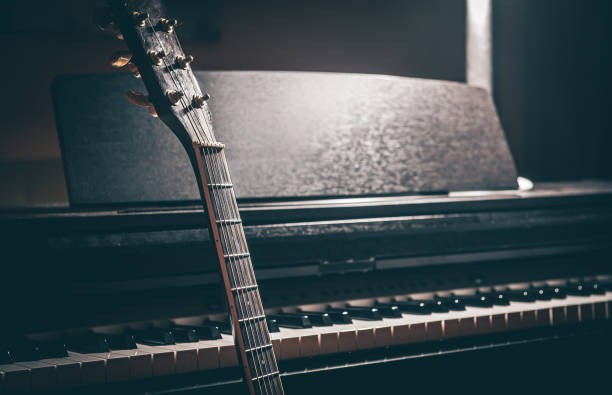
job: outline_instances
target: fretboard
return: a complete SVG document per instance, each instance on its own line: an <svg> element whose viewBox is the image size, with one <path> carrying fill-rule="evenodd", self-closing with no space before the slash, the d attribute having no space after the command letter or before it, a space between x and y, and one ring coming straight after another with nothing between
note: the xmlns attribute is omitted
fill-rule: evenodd
<svg viewBox="0 0 612 395"><path fill-rule="evenodd" d="M283 390L255 275L234 191L225 156L223 145L219 144L198 145L194 145L199 167L201 188L210 223L209 229L214 240L231 315L236 343L245 371L245 376L251 390L261 394L282 394Z"/></svg>

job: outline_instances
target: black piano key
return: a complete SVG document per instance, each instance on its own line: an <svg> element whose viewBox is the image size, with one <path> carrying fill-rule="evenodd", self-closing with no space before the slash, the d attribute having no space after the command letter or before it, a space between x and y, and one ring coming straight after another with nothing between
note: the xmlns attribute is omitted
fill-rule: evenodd
<svg viewBox="0 0 612 395"><path fill-rule="evenodd" d="M353 319L366 320L382 320L382 316L378 309L375 307L348 306L347 306L346 307L338 308L329 307L327 311L336 311L334 312L342 311L346 311Z"/></svg>
<svg viewBox="0 0 612 395"><path fill-rule="evenodd" d="M564 286L558 285L552 286L548 286L548 285L544 287L543 288L544 292L553 299L563 299L567 297L567 288Z"/></svg>
<svg viewBox="0 0 612 395"><path fill-rule="evenodd" d="M221 321L207 320L201 325L206 326L216 326L219 331L220 332L224 334L232 334L232 329L231 325L229 321Z"/></svg>
<svg viewBox="0 0 612 395"><path fill-rule="evenodd" d="M579 296L588 296L591 294L590 290L588 286L585 286L584 282L580 281L568 281L566 285L566 291L568 295Z"/></svg>
<svg viewBox="0 0 612 395"><path fill-rule="evenodd" d="M535 286L533 285L529 288L536 300L550 300L552 299L552 295L550 290L549 290L547 286Z"/></svg>
<svg viewBox="0 0 612 395"><path fill-rule="evenodd" d="M132 329L126 333L130 334L134 336L137 342L150 345L168 345L175 344L175 340L172 331L165 329L150 328L148 329L142 329L138 330Z"/></svg>
<svg viewBox="0 0 612 395"><path fill-rule="evenodd" d="M38 342L39 347L41 354L43 358L55 358L68 357L67 346L64 341L56 340L50 340L46 341Z"/></svg>
<svg viewBox="0 0 612 395"><path fill-rule="evenodd" d="M422 300L417 300L409 299L402 301L392 301L392 303L398 306L402 312L410 314L424 315L428 315L432 313L431 306L427 302Z"/></svg>
<svg viewBox="0 0 612 395"><path fill-rule="evenodd" d="M185 325L173 324L171 328L176 329L190 330L194 330L198 335L199 339L206 340L215 340L221 338L221 333L218 326L214 325Z"/></svg>
<svg viewBox="0 0 612 395"><path fill-rule="evenodd" d="M440 312L445 313L450 311L449 307L444 304L441 300L437 300L434 299L430 300L424 300L429 306L430 310L433 312Z"/></svg>
<svg viewBox="0 0 612 395"><path fill-rule="evenodd" d="M267 320L268 331L271 333L280 332L280 330L277 321L268 317L267 316L266 322Z"/></svg>
<svg viewBox="0 0 612 395"><path fill-rule="evenodd" d="M599 281L599 283L604 291L612 292L612 279L608 279L608 280Z"/></svg>
<svg viewBox="0 0 612 395"><path fill-rule="evenodd" d="M312 324L310 320L308 315L301 313L289 313L279 312L281 313L268 315L269 318L276 320L277 324L281 327L296 328L312 328Z"/></svg>
<svg viewBox="0 0 612 395"><path fill-rule="evenodd" d="M510 301L525 302L534 302L536 299L536 297L531 289L506 289L505 292L506 296Z"/></svg>
<svg viewBox="0 0 612 395"><path fill-rule="evenodd" d="M199 342L200 338L197 331L192 328L178 328L174 327L169 329L174 337L175 342ZM157 329L163 329L162 327Z"/></svg>
<svg viewBox="0 0 612 395"><path fill-rule="evenodd" d="M113 350L117 350L136 349L137 347L135 337L131 334L97 334L106 338L108 342L109 348Z"/></svg>
<svg viewBox="0 0 612 395"><path fill-rule="evenodd" d="M313 325L318 326L330 326L334 324L349 324L353 322L348 312L344 310L336 311L328 311L324 312L316 311L307 311L299 311L302 313L308 315Z"/></svg>
<svg viewBox="0 0 612 395"><path fill-rule="evenodd" d="M14 362L21 362L38 360L43 357L38 343L31 341L27 339L18 339L8 346L8 350Z"/></svg>
<svg viewBox="0 0 612 395"><path fill-rule="evenodd" d="M333 324L332 318L330 317L329 313L325 312L317 312L311 311L307 312L303 311L298 312L307 315L309 319L313 326L332 326Z"/></svg>
<svg viewBox="0 0 612 395"><path fill-rule="evenodd" d="M347 310L341 309L337 309L339 310L330 310L326 311L326 312L334 324L348 324L352 323L352 319L350 315ZM305 313L309 313L307 312L305 311Z"/></svg>
<svg viewBox="0 0 612 395"><path fill-rule="evenodd" d="M506 292L498 290L492 289L485 292L477 291L476 294L477 295L485 296L493 305L510 305L510 300Z"/></svg>
<svg viewBox="0 0 612 395"><path fill-rule="evenodd" d="M461 296L467 306L486 308L489 308L493 306L493 302L488 297L484 295L474 294L472 295L463 295Z"/></svg>
<svg viewBox="0 0 612 395"><path fill-rule="evenodd" d="M8 349L4 349L0 350L0 364L9 364L13 362L13 359L11 353Z"/></svg>
<svg viewBox="0 0 612 395"><path fill-rule="evenodd" d="M600 295L605 294L606 290L606 286L599 281L595 279L591 279L593 280L589 280L585 281L583 285L585 286L590 294Z"/></svg>
<svg viewBox="0 0 612 395"><path fill-rule="evenodd" d="M80 335L71 335L67 336L63 339L68 349L82 353L98 353L107 352L110 350L108 338L104 335L91 333Z"/></svg>
<svg viewBox="0 0 612 395"><path fill-rule="evenodd" d="M465 304L463 300L458 296L441 296L435 295L434 298L435 301L439 301L450 310L457 311L461 311L466 309Z"/></svg>
<svg viewBox="0 0 612 395"><path fill-rule="evenodd" d="M376 307L379 311L383 317L390 318L401 318L402 316L401 309L396 304L392 303L381 303L377 302L374 307Z"/></svg>
<svg viewBox="0 0 612 395"><path fill-rule="evenodd" d="M7 350L2 350L4 351L0 352L0 364L9 364L13 362L13 360L9 351Z"/></svg>

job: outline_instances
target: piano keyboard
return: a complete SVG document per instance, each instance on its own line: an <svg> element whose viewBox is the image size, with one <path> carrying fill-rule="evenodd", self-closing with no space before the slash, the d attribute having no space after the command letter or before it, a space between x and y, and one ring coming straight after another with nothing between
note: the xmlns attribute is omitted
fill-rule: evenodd
<svg viewBox="0 0 612 395"><path fill-rule="evenodd" d="M274 311L269 322L274 350L279 361L290 360L448 339L610 319L612 312L612 283L594 281L532 286L521 284L507 288L459 290L441 295L418 295L337 303L332 306L303 306L299 309ZM176 332L162 328L133 330L113 335L95 335L91 332L79 341L65 336L67 348L63 348L63 342L33 341L37 336L1 347L0 360L0 392L21 392L73 388L238 366L238 360L231 335L212 329L204 323L194 327L189 325L176 326ZM176 320L182 324L196 319Z"/></svg>

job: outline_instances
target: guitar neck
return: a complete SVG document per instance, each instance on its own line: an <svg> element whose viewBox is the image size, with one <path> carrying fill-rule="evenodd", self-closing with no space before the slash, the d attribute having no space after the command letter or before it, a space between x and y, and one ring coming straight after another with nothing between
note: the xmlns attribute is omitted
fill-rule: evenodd
<svg viewBox="0 0 612 395"><path fill-rule="evenodd" d="M273 349L248 247L246 240L226 159L223 145L218 143L202 144L193 144L199 175L200 189L208 215L209 227L214 243L234 329L234 336L244 370L245 377L251 393L264 394L282 394L283 390Z"/></svg>

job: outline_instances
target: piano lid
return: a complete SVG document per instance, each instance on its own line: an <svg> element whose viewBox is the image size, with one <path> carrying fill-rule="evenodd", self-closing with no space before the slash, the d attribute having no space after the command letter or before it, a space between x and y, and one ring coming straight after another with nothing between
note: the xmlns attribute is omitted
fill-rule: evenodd
<svg viewBox="0 0 612 395"><path fill-rule="evenodd" d="M376 75L295 72L196 72L201 86L212 95L211 108L218 138L226 144L237 195L241 200L367 196L456 191L517 189L516 170L490 95L485 90L458 83ZM72 206L139 204L159 202L181 203L200 200L187 156L178 141L159 120L152 118L147 111L127 104L123 94L130 89L144 91L143 83L128 74L62 76L55 81L53 95L70 199Z"/></svg>

